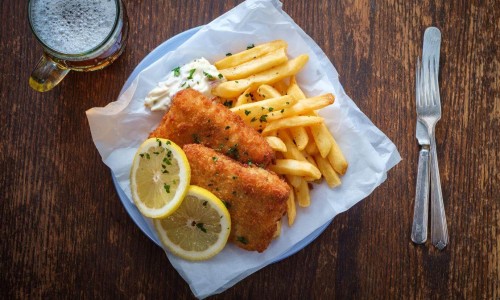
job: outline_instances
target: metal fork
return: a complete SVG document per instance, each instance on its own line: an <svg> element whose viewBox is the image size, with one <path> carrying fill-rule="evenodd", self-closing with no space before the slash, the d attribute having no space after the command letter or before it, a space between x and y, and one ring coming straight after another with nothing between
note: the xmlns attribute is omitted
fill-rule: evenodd
<svg viewBox="0 0 500 300"><path fill-rule="evenodd" d="M430 141L429 135L425 126L417 118L416 127L416 137L418 142L421 147L419 154L417 173L416 188L413 220L411 236L412 241L417 244L422 244L426 242L427 236L429 205L430 175L429 171ZM418 59L416 66L416 89L415 93L417 101L416 100L417 105L420 98L427 95L423 93L424 87L423 69L420 63L420 59Z"/></svg>
<svg viewBox="0 0 500 300"><path fill-rule="evenodd" d="M440 177L437 156L435 137L435 127L441 116L441 104L439 92L438 74L439 62L439 57L429 55L428 59L424 59L423 64L424 81L423 96L417 100L417 114L418 118L427 128L431 142L430 146L431 188L431 232L432 242L438 249L442 250L448 243L448 233L445 213L440 181Z"/></svg>

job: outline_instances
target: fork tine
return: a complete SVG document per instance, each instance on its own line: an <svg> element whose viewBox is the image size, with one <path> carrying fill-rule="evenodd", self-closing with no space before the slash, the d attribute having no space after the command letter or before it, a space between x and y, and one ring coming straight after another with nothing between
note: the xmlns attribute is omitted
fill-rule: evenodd
<svg viewBox="0 0 500 300"><path fill-rule="evenodd" d="M440 108L440 103L439 84L439 80L438 75L439 65L438 59L435 57L434 56L433 63L434 67L433 68L434 79L433 81L434 85L433 94L433 98L435 101L435 105L438 105Z"/></svg>
<svg viewBox="0 0 500 300"><path fill-rule="evenodd" d="M427 72L425 80L426 86L426 92L427 90L426 98L426 102L427 106L429 106L433 105L432 86L433 81L432 74L433 76L432 67L432 59L428 59L427 62L427 66L426 70Z"/></svg>
<svg viewBox="0 0 500 300"><path fill-rule="evenodd" d="M429 61L429 69L428 76L427 80L429 85L429 101L428 105L432 106L435 105L434 100L434 69L433 58L430 58Z"/></svg>

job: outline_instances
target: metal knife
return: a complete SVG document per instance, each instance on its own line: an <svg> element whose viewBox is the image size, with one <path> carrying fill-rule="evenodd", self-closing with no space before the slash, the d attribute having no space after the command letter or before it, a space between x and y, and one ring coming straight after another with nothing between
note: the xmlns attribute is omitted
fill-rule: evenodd
<svg viewBox="0 0 500 300"><path fill-rule="evenodd" d="M430 169L430 179L431 183L430 194L431 218L431 228L432 244L440 250L442 250L448 245L449 239L445 212L441 187L440 178L436 148L435 137L431 138ZM436 62L435 76L438 77L439 63L441 40L441 33L439 29L435 27L428 27L424 34L424 47L423 54L434 58ZM439 84L436 82L437 95L434 96L439 99ZM441 101L438 99L439 106Z"/></svg>

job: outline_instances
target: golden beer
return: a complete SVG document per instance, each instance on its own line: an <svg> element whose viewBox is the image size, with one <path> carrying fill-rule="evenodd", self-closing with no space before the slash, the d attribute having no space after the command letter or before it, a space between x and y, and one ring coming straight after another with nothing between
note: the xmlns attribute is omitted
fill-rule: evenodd
<svg viewBox="0 0 500 300"><path fill-rule="evenodd" d="M58 84L70 70L81 71L91 71L101 69L107 66L117 59L123 51L127 40L128 32L128 21L125 8L121 0L29 0L29 21L34 34L43 47L44 52L30 78L30 86L38 91L48 91Z"/></svg>

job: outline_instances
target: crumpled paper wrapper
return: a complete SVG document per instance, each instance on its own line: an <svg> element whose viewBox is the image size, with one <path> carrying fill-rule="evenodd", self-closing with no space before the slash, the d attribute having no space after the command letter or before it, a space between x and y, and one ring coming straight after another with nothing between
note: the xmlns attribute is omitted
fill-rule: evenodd
<svg viewBox="0 0 500 300"><path fill-rule="evenodd" d="M248 46L282 38L288 42L288 53L291 58L303 53L308 53L311 59L296 78L307 96L314 96L329 92L335 94L335 103L319 112L332 132L349 163L348 171L341 179L343 185L332 190L324 183L315 186L311 193L311 206L306 208L299 207L295 224L289 228L285 216L281 234L264 253L249 252L230 244L213 259L202 262L191 262L180 259L166 252L171 263L187 282L196 297L203 298L223 291L254 272L300 249L307 237L327 224L338 214L345 211L367 196L385 180L388 170L400 161L400 156L395 146L357 107L345 93L339 81L337 71L321 49L282 9L282 4L276 0L248 0L203 27L177 49L166 54L141 72L117 100L102 108L92 108L86 112L94 142L105 164L110 167L120 186L131 202L129 186L129 170L136 150L158 124L164 112L152 112L144 106L144 97L175 67L186 63L195 58L204 57L213 62L225 56L227 52L237 53Z"/></svg>

